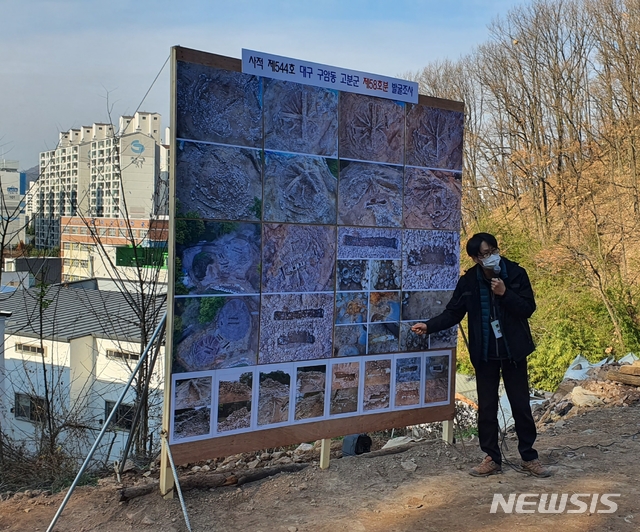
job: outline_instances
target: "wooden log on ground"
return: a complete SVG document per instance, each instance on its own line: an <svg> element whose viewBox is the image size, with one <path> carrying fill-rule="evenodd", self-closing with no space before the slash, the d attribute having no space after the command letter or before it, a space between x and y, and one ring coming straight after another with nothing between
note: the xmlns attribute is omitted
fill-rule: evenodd
<svg viewBox="0 0 640 532"><path fill-rule="evenodd" d="M216 473L212 474L203 474L190 475L180 479L180 483L182 491L188 491L196 489L200 489L204 490L223 486L232 485L237 483L237 476L230 474L225 474Z"/></svg>
<svg viewBox="0 0 640 532"><path fill-rule="evenodd" d="M159 486L159 482L154 482L139 486L135 486L122 488L118 491L118 502L125 502L138 497L142 496L147 495L157 490Z"/></svg>
<svg viewBox="0 0 640 532"><path fill-rule="evenodd" d="M640 387L640 376L630 375L622 373L619 371L609 371L607 374L607 379L624 384L633 386Z"/></svg>
<svg viewBox="0 0 640 532"><path fill-rule="evenodd" d="M204 490L226 486L235 485L241 485L279 474L283 472L289 473L299 471L311 465L307 463L294 463L275 467L263 468L247 472L231 474L232 473L224 474L218 473L208 474L190 475L180 478L180 485L183 492L185 492L196 489ZM121 488L118 492L118 501L123 502L152 493L159 489L159 483L156 481L143 485Z"/></svg>
<svg viewBox="0 0 640 532"><path fill-rule="evenodd" d="M640 365L624 365L620 367L618 371L623 374L628 375L640 376Z"/></svg>
<svg viewBox="0 0 640 532"><path fill-rule="evenodd" d="M242 485L251 482L255 481L284 472L297 472L309 466L309 463L292 463L294 464L289 464L278 467L263 468L254 470L245 474L239 475L237 482L238 485Z"/></svg>
<svg viewBox="0 0 640 532"><path fill-rule="evenodd" d="M238 480L236 476L229 474L207 474L201 475L185 476L180 479L180 485L183 492L198 489L207 489L236 484ZM118 501L123 502L152 493L159 489L159 482L156 481L143 485L121 488L118 492Z"/></svg>

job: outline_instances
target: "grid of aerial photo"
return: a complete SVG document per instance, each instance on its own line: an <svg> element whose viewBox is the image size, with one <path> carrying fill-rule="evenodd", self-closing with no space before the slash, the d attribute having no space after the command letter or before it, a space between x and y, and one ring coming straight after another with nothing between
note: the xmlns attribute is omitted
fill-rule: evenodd
<svg viewBox="0 0 640 532"><path fill-rule="evenodd" d="M446 307L459 276L460 228L464 116L461 112L261 77L216 67L214 55L209 65L179 59L174 67L175 137L172 181L173 198L172 316L172 442L183 442L331 418L440 404L449 400L450 360L457 341L457 327L432 335L418 336L410 330L413 324L434 317Z"/></svg>

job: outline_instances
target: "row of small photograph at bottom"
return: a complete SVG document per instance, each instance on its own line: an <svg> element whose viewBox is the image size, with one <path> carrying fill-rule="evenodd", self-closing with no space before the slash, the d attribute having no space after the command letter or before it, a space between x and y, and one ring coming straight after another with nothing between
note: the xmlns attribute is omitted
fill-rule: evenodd
<svg viewBox="0 0 640 532"><path fill-rule="evenodd" d="M440 350L418 353L354 357L257 366L249 366L219 370L176 374L172 375L171 443L179 443L193 441L264 429L359 415L448 404L450 400L451 366L452 350Z"/></svg>

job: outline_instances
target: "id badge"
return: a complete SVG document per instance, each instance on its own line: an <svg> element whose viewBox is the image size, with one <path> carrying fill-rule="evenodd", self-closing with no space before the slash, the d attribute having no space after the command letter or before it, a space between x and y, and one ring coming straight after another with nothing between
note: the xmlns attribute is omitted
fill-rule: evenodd
<svg viewBox="0 0 640 532"><path fill-rule="evenodd" d="M495 320L491 321L491 326L493 329L494 334L497 339L502 337L499 320Z"/></svg>

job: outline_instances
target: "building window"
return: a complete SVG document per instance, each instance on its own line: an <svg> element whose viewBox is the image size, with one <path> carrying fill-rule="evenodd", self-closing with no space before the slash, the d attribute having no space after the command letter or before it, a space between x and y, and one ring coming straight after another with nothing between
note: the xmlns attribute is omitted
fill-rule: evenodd
<svg viewBox="0 0 640 532"><path fill-rule="evenodd" d="M17 343L15 345L15 351L20 353L31 354L35 354L46 355L46 352L44 348L37 346L25 344Z"/></svg>
<svg viewBox="0 0 640 532"><path fill-rule="evenodd" d="M133 405L128 405L122 404L118 407L110 426L114 428L126 430L131 430L134 414L134 410ZM105 420L109 417L116 403L111 401L105 401Z"/></svg>
<svg viewBox="0 0 640 532"><path fill-rule="evenodd" d="M106 352L107 358L125 360L139 360L140 356L138 353L136 353L121 351L109 350L109 348Z"/></svg>
<svg viewBox="0 0 640 532"><path fill-rule="evenodd" d="M33 396L25 394L15 393L14 414L15 418L27 421L36 422L44 421L45 416L45 402L43 398Z"/></svg>

